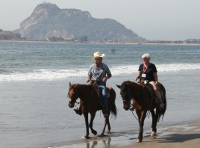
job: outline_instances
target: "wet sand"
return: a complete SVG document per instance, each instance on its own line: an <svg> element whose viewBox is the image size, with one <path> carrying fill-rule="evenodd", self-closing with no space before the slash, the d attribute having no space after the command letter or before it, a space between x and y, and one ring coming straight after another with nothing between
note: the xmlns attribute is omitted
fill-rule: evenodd
<svg viewBox="0 0 200 148"><path fill-rule="evenodd" d="M187 148L189 147L196 148L200 146L200 122L197 123L181 125L178 125L169 127L158 129L157 136L155 137L150 137L151 131L144 131L144 135L143 142L141 143L137 143L137 133L132 133L124 132L117 133L113 132L113 133L107 136L103 137L92 137L88 140L83 140L81 143L77 144L70 145L56 146L54 147L65 148L94 148L92 147L99 148L130 148L134 147L141 148L151 147L158 148L162 147L163 148Z"/></svg>
<svg viewBox="0 0 200 148"><path fill-rule="evenodd" d="M128 145L122 147L124 148L128 148L132 147L143 148L149 147L160 148L160 147L165 148L187 148L189 147L196 148L200 146L200 123L194 123L196 124L180 125L174 126L159 130L157 135L154 140L154 138L150 137L150 133L145 137L144 138L142 143L134 143L134 142ZM122 146L110 146L113 148L117 148Z"/></svg>

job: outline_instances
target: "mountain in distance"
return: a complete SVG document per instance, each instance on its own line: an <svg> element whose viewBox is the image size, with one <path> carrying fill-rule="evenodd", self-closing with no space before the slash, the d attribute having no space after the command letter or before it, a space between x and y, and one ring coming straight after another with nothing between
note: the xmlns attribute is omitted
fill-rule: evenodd
<svg viewBox="0 0 200 148"><path fill-rule="evenodd" d="M57 5L49 3L43 2L45 3L40 4L36 7L32 13L28 18L21 22L20 28L14 31L15 32L21 34L21 36L29 40L42 40L52 38L52 37L61 38L68 40L84 38L88 41L100 42L101 41L110 41L108 40L119 42L142 42L146 41L144 38L140 37L135 33L132 30L128 29L123 25L116 21L112 19L101 19L93 18L89 12L76 9L60 9Z"/></svg>
<svg viewBox="0 0 200 148"><path fill-rule="evenodd" d="M0 30L0 40L17 40L22 41L20 40L24 40L26 39L20 37L22 36L18 33L14 33L10 31L5 31L1 29Z"/></svg>

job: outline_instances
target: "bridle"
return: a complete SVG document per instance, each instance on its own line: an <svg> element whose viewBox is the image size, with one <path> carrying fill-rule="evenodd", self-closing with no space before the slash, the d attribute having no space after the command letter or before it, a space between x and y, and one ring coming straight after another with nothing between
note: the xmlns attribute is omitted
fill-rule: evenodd
<svg viewBox="0 0 200 148"><path fill-rule="evenodd" d="M78 94L75 90L75 92L72 97L71 99L68 94L69 101L79 104L80 103L75 101L79 98L78 95ZM91 95L88 97L86 98L88 99L82 100L83 102L84 103L91 99L94 93L94 91L92 91Z"/></svg>
<svg viewBox="0 0 200 148"><path fill-rule="evenodd" d="M128 100L126 100L122 97L124 102L128 102L130 104L131 103L131 99L132 97L131 92L129 87L126 88L128 88ZM139 121L138 119L133 112L132 110L132 113L135 118L135 119ZM123 88L127 87L125 85L126 84L121 85L123 86Z"/></svg>
<svg viewBox="0 0 200 148"><path fill-rule="evenodd" d="M76 91L70 99L69 94L68 97L70 102L72 102L76 103L77 97L78 99L78 93L77 95Z"/></svg>
<svg viewBox="0 0 200 148"><path fill-rule="evenodd" d="M128 89L128 100L124 99L124 97L122 97L123 101L126 102L130 103L132 97L129 86ZM125 85L123 85L123 88L125 88Z"/></svg>

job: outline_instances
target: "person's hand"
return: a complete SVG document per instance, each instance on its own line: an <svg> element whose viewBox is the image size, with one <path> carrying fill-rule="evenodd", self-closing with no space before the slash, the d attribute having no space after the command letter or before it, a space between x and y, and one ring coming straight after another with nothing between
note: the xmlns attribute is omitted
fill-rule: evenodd
<svg viewBox="0 0 200 148"><path fill-rule="evenodd" d="M105 76L102 80L102 82L106 82L108 78L106 77Z"/></svg>
<svg viewBox="0 0 200 148"><path fill-rule="evenodd" d="M136 82L138 79L138 77L136 77L135 80Z"/></svg>
<svg viewBox="0 0 200 148"><path fill-rule="evenodd" d="M91 81L91 79L89 77L86 81L87 83Z"/></svg>
<svg viewBox="0 0 200 148"><path fill-rule="evenodd" d="M155 85L158 85L158 81L155 81Z"/></svg>

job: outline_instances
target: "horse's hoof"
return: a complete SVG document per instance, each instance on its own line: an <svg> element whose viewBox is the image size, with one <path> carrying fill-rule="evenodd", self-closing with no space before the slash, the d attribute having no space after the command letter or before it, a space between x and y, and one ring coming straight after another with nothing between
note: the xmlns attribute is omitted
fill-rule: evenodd
<svg viewBox="0 0 200 148"><path fill-rule="evenodd" d="M156 135L156 134L153 130L151 133L151 137L155 137Z"/></svg>
<svg viewBox="0 0 200 148"><path fill-rule="evenodd" d="M100 133L102 134L98 136L101 137L107 136L103 134L105 133Z"/></svg>
<svg viewBox="0 0 200 148"><path fill-rule="evenodd" d="M137 143L141 143L143 141L139 139L138 138Z"/></svg>
<svg viewBox="0 0 200 148"><path fill-rule="evenodd" d="M91 138L90 137L86 135L83 135L82 138L87 139Z"/></svg>
<svg viewBox="0 0 200 148"><path fill-rule="evenodd" d="M107 133L110 134L111 134L110 130L108 130Z"/></svg>
<svg viewBox="0 0 200 148"><path fill-rule="evenodd" d="M95 135L97 135L97 131L93 130L92 133Z"/></svg>

